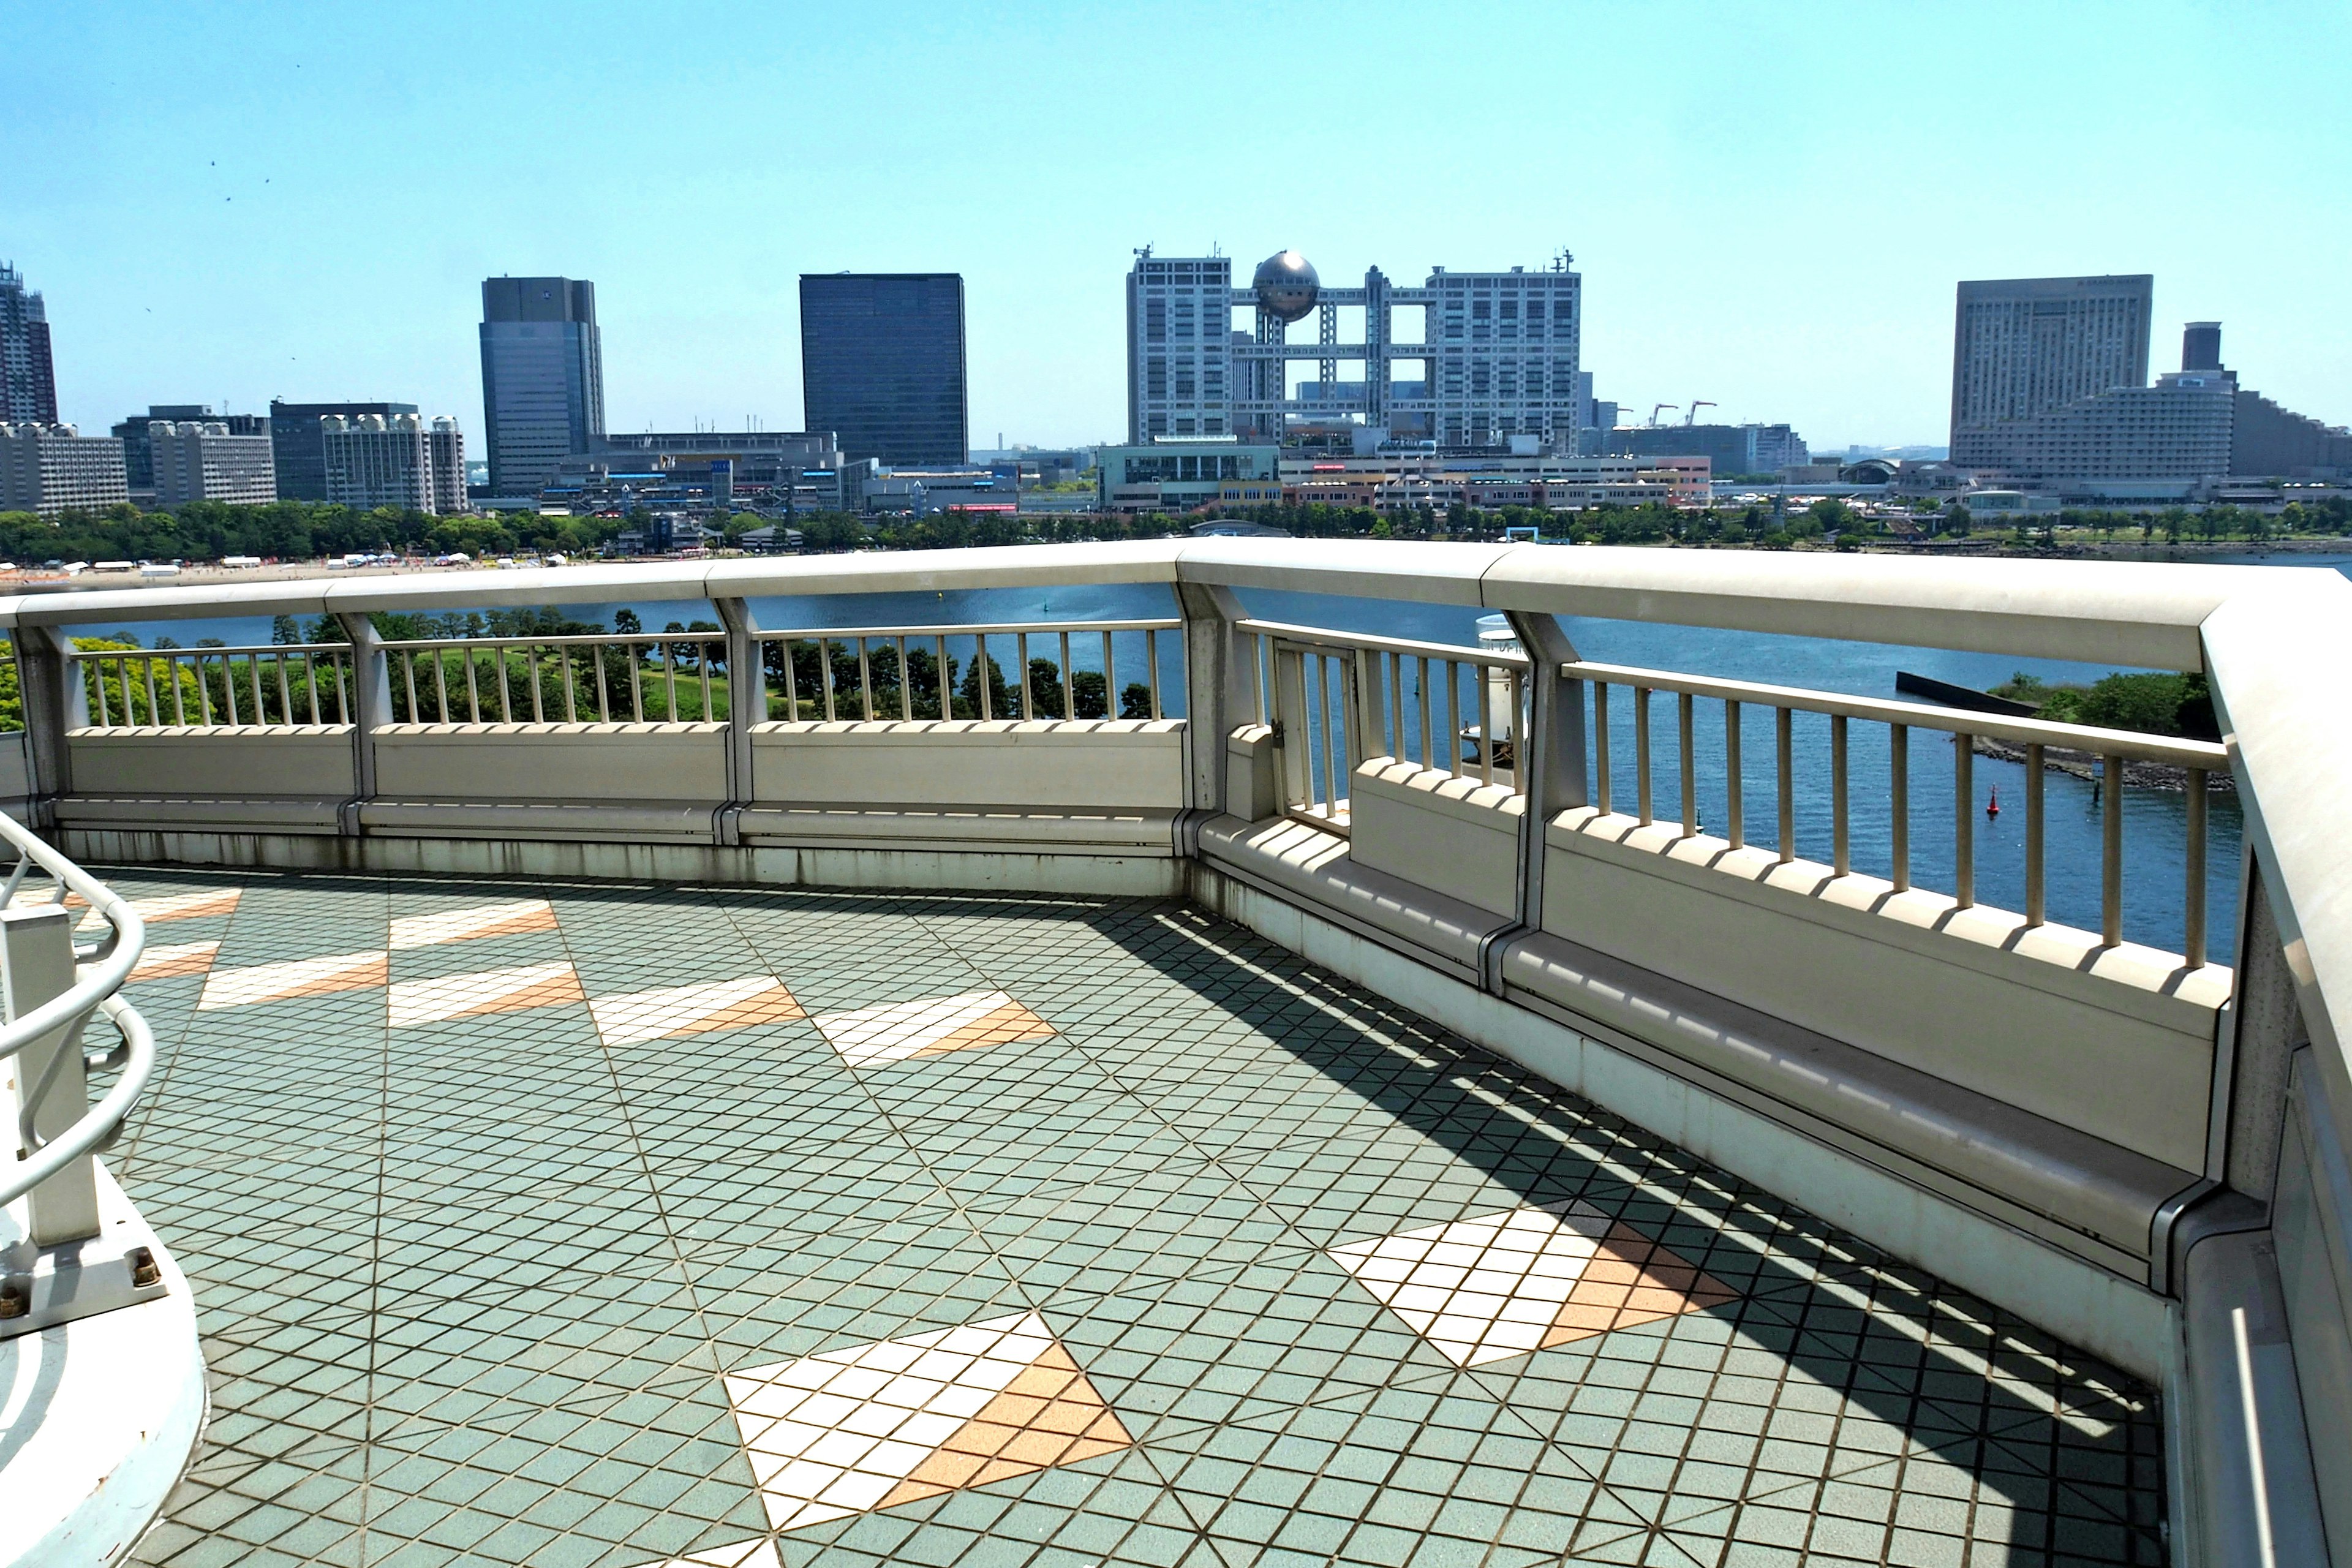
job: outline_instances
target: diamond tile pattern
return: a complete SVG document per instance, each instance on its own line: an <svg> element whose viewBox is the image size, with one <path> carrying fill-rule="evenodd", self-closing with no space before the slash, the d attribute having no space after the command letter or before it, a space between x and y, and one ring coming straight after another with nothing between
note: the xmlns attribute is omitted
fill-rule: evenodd
<svg viewBox="0 0 2352 1568"><path fill-rule="evenodd" d="M215 1410L204 1449L137 1560L174 1564L777 1568L811 1564L2160 1564L2162 1446L2151 1392L1998 1310L1233 927L1174 903L127 869L109 879L159 912L189 968L140 982L162 1057L148 1097L110 1162L185 1266L198 1296Z"/></svg>

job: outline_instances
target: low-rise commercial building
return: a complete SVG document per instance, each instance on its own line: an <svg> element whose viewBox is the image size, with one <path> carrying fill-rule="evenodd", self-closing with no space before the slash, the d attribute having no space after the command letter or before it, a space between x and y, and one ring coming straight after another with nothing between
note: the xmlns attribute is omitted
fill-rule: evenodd
<svg viewBox="0 0 2352 1568"><path fill-rule="evenodd" d="M267 434L236 434L225 420L156 421L145 425L141 444L146 461L148 480L158 505L165 509L206 500L233 504L264 504L276 500L274 458L270 440Z"/></svg>
<svg viewBox="0 0 2352 1568"><path fill-rule="evenodd" d="M1784 468L1809 461L1807 443L1786 424L1694 425L1621 427L1602 431L1599 451L1607 455L1656 458L1702 456L1709 458L1713 472L1720 476L1776 474Z"/></svg>
<svg viewBox="0 0 2352 1568"><path fill-rule="evenodd" d="M71 424L0 423L0 510L34 512L51 519L68 510L97 510L130 500L122 442L110 437L82 437Z"/></svg>
<svg viewBox="0 0 2352 1568"><path fill-rule="evenodd" d="M1281 488L1282 448L1274 443L1246 444L1225 436L1201 437L1172 437L1131 445L1101 447L1097 456L1098 504L1104 511L1129 513L1186 510L1221 501L1224 484L1237 481L1264 490Z"/></svg>

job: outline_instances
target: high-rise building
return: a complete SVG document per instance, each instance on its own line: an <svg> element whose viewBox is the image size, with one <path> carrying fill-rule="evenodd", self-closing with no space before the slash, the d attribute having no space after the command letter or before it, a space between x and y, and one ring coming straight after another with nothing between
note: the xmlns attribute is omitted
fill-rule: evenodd
<svg viewBox="0 0 2352 1568"><path fill-rule="evenodd" d="M848 462L874 458L891 465L963 465L968 459L968 415L963 280L959 274L802 274L800 294L805 427L812 432L832 432Z"/></svg>
<svg viewBox="0 0 2352 1568"><path fill-rule="evenodd" d="M1446 447L1570 443L1591 413L1591 384L1580 374L1580 278L1564 251L1549 268L1488 272L1433 271L1421 288L1393 285L1377 267L1367 270L1361 288L1325 288L1305 258L1286 250L1259 266L1247 289L1234 288L1232 260L1223 257L1160 258L1140 250L1128 279L1129 441L1226 435L1280 441L1292 421L1359 423L1383 437L1435 440ZM1395 341L1395 312L1417 310L1423 321L1422 342ZM1361 341L1341 342L1340 311L1360 310ZM1289 378L1293 361L1313 362L1316 374L1292 393ZM1292 343L1288 328L1315 315L1315 341ZM1234 311L1252 310L1251 331L1234 330Z"/></svg>
<svg viewBox="0 0 2352 1568"><path fill-rule="evenodd" d="M147 457L150 484L159 506L166 508L204 500L237 504L264 504L276 500L272 446L267 434L237 433L224 420L153 421L146 425L142 443Z"/></svg>
<svg viewBox="0 0 2352 1568"><path fill-rule="evenodd" d="M413 414L328 416L319 421L330 502L362 510L383 507L429 512L460 511L466 509L462 437L454 418L436 416L429 425Z"/></svg>
<svg viewBox="0 0 2352 1568"><path fill-rule="evenodd" d="M565 457L586 453L605 430L601 348L593 281L553 277L489 279L482 283L483 317L479 330L489 480L494 493L503 496L530 495L552 481Z"/></svg>
<svg viewBox="0 0 2352 1568"><path fill-rule="evenodd" d="M2217 321L2191 321L2184 326L2181 370L2185 372L2217 371L2223 368L2221 358L2221 323Z"/></svg>
<svg viewBox="0 0 2352 1568"><path fill-rule="evenodd" d="M277 495L280 500L330 500L320 421L331 416L347 420L371 416L415 415L419 411L415 404L394 402L364 402L296 404L272 399L268 430L272 441Z"/></svg>
<svg viewBox="0 0 2352 1568"><path fill-rule="evenodd" d="M85 437L71 424L0 423L0 511L30 511L48 518L70 509L95 510L129 500L121 442L111 437Z"/></svg>
<svg viewBox="0 0 2352 1568"><path fill-rule="evenodd" d="M1963 282L1958 286L1950 427L1951 461L1963 467L2001 467L2002 426L2026 421L2081 399L2122 387L2144 387L2147 383L2153 288L2151 274Z"/></svg>
<svg viewBox="0 0 2352 1568"><path fill-rule="evenodd" d="M154 491L156 484L148 436L148 426L158 421L173 423L190 422L223 424L231 436L268 436L270 427L267 416L253 415L215 415L208 405L151 405L144 415L134 415L111 426L110 435L123 441L129 485L133 493Z"/></svg>
<svg viewBox="0 0 2352 1568"><path fill-rule="evenodd" d="M463 433L457 420L449 416L435 416L425 433L430 471L430 502L426 510L439 515L458 515L469 510Z"/></svg>
<svg viewBox="0 0 2352 1568"><path fill-rule="evenodd" d="M43 295L27 289L13 265L0 263L0 422L55 423L58 415L49 331Z"/></svg>

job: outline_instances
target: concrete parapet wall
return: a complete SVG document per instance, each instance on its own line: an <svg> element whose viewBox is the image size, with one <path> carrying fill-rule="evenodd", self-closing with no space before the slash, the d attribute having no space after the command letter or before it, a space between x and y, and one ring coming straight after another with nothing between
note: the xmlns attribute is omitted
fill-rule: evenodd
<svg viewBox="0 0 2352 1568"><path fill-rule="evenodd" d="M2218 1010L2231 992L2228 969L2180 970L2178 958L2139 947L2102 948L2095 934L2053 926L2025 928L2021 917L1990 909L1958 910L1948 898L1791 861L1666 826L1580 808L1548 825L1543 931L2189 1172L2204 1166Z"/></svg>
<svg viewBox="0 0 2352 1568"><path fill-rule="evenodd" d="M1184 722L1177 720L1011 721L907 721L772 722L751 728L753 800L763 805L885 803L898 806L962 807L1018 813L1118 808L1172 812L1185 805Z"/></svg>
<svg viewBox="0 0 2352 1568"><path fill-rule="evenodd" d="M469 724L394 724L374 730L378 796L403 801L492 803L522 800L583 802L698 802L713 808L729 798L726 723L593 722L518 722Z"/></svg>
<svg viewBox="0 0 2352 1568"><path fill-rule="evenodd" d="M1360 864L1497 915L1510 916L1516 909L1518 842L1527 802L1507 787L1386 757L1369 760L1355 772L1350 789L1350 836L1354 858Z"/></svg>
<svg viewBox="0 0 2352 1568"><path fill-rule="evenodd" d="M67 732L74 787L78 794L153 795L168 797L230 796L347 798L357 793L352 726L342 724L295 728L255 726L89 727Z"/></svg>

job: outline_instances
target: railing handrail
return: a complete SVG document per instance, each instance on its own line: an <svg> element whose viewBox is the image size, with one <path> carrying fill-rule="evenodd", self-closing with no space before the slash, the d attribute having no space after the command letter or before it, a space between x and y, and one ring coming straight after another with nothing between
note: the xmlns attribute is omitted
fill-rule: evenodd
<svg viewBox="0 0 2352 1568"><path fill-rule="evenodd" d="M348 654L353 650L348 643L324 643L154 647L68 648L66 657L79 661L127 661L145 658L170 659L237 655Z"/></svg>
<svg viewBox="0 0 2352 1568"><path fill-rule="evenodd" d="M565 646L655 645L679 642L725 642L728 634L722 629L705 628L692 631L621 633L564 634L381 640L377 645L387 651L420 651L442 649Z"/></svg>
<svg viewBox="0 0 2352 1568"><path fill-rule="evenodd" d="M60 893L77 893L110 925L113 938L87 952L78 951L75 982L59 995L0 1026L0 1059L11 1058L35 1041L101 1010L121 1030L128 1051L115 1087L96 1105L87 1109L67 1131L52 1137L28 1157L0 1169L0 1205L14 1201L113 1136L143 1089L155 1064L153 1037L142 1016L118 994L140 960L145 939L143 921L118 894L10 817L0 813L0 837L18 851L21 865L37 865L56 879ZM5 891L10 900L22 887L22 875L11 875Z"/></svg>
<svg viewBox="0 0 2352 1568"><path fill-rule="evenodd" d="M1181 629L1181 618L1167 617L945 625L888 626L761 630L754 635L761 641L795 640L967 637L1087 632L1160 631Z"/></svg>
<svg viewBox="0 0 2352 1568"><path fill-rule="evenodd" d="M1560 667L1564 678L1897 724L1948 732L2162 763L2189 770L2213 773L2229 771L2229 750L2220 743L1863 697L1588 661L1570 661Z"/></svg>
<svg viewBox="0 0 2352 1568"><path fill-rule="evenodd" d="M1238 630L1301 644L1331 648L1359 648L1481 666L1526 669L1532 666L1527 654L1471 645L1437 643L1245 617L1234 623Z"/></svg>

